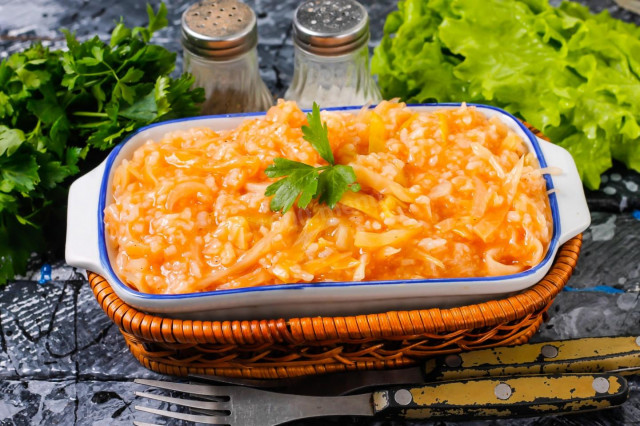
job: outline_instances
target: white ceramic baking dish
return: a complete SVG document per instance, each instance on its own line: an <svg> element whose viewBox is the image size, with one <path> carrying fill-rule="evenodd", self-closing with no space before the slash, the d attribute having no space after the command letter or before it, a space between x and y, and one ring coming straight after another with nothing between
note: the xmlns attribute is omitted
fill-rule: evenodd
<svg viewBox="0 0 640 426"><path fill-rule="evenodd" d="M549 196L553 220L553 234L549 249L543 261L533 268L524 272L507 276L457 279L435 279L357 282L306 283L269 286L173 295L146 294L133 290L122 282L115 273L112 264L115 250L105 237L103 214L105 206L111 202L111 182L113 169L147 140L158 140L167 132L201 126L219 130L234 128L247 118L261 116L265 113L237 114L191 118L155 124L144 128L131 135L111 152L102 164L73 183L70 189L66 246L66 260L68 264L95 272L107 279L118 296L125 302L143 311L181 318L216 319L257 319L325 315L329 316L368 313L436 307L449 307L499 298L526 288L538 282L549 270L559 246L588 227L590 223L590 216L578 172L570 154L562 148L537 138L519 121L507 112L491 106L474 105L489 117L496 116L526 141L531 151L535 153L542 167L554 166L562 170L562 175L546 176L548 190L555 189ZM424 104L410 106L415 111L429 111L442 108L456 108L461 104ZM357 112L361 106L330 108L335 111Z"/></svg>

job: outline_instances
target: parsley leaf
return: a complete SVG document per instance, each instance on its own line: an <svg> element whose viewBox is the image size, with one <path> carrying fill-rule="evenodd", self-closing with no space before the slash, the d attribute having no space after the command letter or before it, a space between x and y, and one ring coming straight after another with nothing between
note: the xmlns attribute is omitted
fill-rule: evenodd
<svg viewBox="0 0 640 426"><path fill-rule="evenodd" d="M284 158L274 158L274 164L268 166L264 173L270 178L286 176L293 172L301 170L316 169L309 165L295 161Z"/></svg>
<svg viewBox="0 0 640 426"><path fill-rule="evenodd" d="M287 212L298 198L297 205L302 208L306 207L316 194L319 180L319 174L317 169L309 165L282 158L276 158L273 165L268 167L264 172L270 177L287 176L287 178L282 179L267 187L265 194L267 196L273 196L270 202L270 207L272 211L280 211Z"/></svg>
<svg viewBox="0 0 640 426"><path fill-rule="evenodd" d="M334 158L328 139L328 131L326 123L321 122L319 106L314 101L312 109L312 113L307 113L307 118L309 126L302 125L303 139L307 141L313 146L323 159L332 165L336 164Z"/></svg>
<svg viewBox="0 0 640 426"><path fill-rule="evenodd" d="M319 203L325 203L331 208L335 207L346 190L356 192L360 190L360 186L356 181L356 176L352 166L336 165L329 142L327 125L321 121L319 106L314 102L312 112L307 115L309 126L302 126L303 136L330 165L328 166L315 167L299 162L283 158L275 158L274 163L266 168L265 173L270 178L285 177L266 187L265 196L273 196L270 202L270 210L285 213L296 203L299 208L306 208L313 198L318 198Z"/></svg>
<svg viewBox="0 0 640 426"><path fill-rule="evenodd" d="M0 156L6 152L8 156L12 155L17 149L25 140L24 134L21 130L17 129L12 129L4 125L0 125Z"/></svg>
<svg viewBox="0 0 640 426"><path fill-rule="evenodd" d="M7 193L14 191L22 193L26 193L33 190L40 180L38 173L38 165L35 158L26 152L22 152L9 157L4 157L0 158L0 191Z"/></svg>
<svg viewBox="0 0 640 426"><path fill-rule="evenodd" d="M352 167L343 165L336 165L327 169L320 174L318 184L319 202L327 204L330 208L334 208L347 190L354 192L360 191L360 186L356 181L356 176Z"/></svg>

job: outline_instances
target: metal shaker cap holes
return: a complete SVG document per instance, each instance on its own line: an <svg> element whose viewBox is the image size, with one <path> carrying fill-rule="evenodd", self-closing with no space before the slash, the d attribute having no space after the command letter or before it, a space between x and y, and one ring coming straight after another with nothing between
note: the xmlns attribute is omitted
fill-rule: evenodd
<svg viewBox="0 0 640 426"><path fill-rule="evenodd" d="M557 357L559 352L557 347L556 347L552 345L544 345L541 349L541 353L543 357L548 358L555 358Z"/></svg>
<svg viewBox="0 0 640 426"><path fill-rule="evenodd" d="M211 0L195 3L182 14L182 40L184 47L201 56L208 57L223 57L234 56L246 52L257 44L257 23L255 14L249 6L237 0Z"/></svg>
<svg viewBox="0 0 640 426"><path fill-rule="evenodd" d="M610 385L609 380L604 377L599 377L595 378L592 384L593 389L598 393L604 393L608 392Z"/></svg>
<svg viewBox="0 0 640 426"><path fill-rule="evenodd" d="M363 7L353 1L345 0L310 0L300 6L296 12L296 16L299 26L303 27L309 31L319 33L334 34L338 35L346 32L358 26L362 20L366 18L367 14Z"/></svg>
<svg viewBox="0 0 640 426"><path fill-rule="evenodd" d="M497 398L501 400L508 400L512 394L512 389L508 384L504 383L499 383L494 389L494 393Z"/></svg>
<svg viewBox="0 0 640 426"><path fill-rule="evenodd" d="M204 36L216 38L224 38L239 33L249 25L251 24L252 10L246 5L233 0L219 0L217 1L205 1L194 4L185 12L185 23L188 28Z"/></svg>
<svg viewBox="0 0 640 426"><path fill-rule="evenodd" d="M330 56L345 54L354 51L366 44L369 38L369 20L367 11L361 4L354 0L310 0L301 4L294 13L293 24L293 39L295 44L304 50L317 55Z"/></svg>

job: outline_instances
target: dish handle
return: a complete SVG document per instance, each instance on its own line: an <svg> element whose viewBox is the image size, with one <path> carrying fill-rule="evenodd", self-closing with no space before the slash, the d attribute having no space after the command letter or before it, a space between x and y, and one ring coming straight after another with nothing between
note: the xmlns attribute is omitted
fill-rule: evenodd
<svg viewBox="0 0 640 426"><path fill-rule="evenodd" d="M580 177L574 160L568 151L559 146L541 139L537 138L548 167L558 168L561 172L551 176L553 183L559 211L560 225L559 244L563 244L571 238L587 229L591 222L591 218Z"/></svg>
<svg viewBox="0 0 640 426"><path fill-rule="evenodd" d="M67 218L67 227L65 249L65 255L66 263L73 266L93 271L100 274L104 272L100 260L98 219L99 199L101 183L105 167L104 163L75 181L74 181L69 190Z"/></svg>

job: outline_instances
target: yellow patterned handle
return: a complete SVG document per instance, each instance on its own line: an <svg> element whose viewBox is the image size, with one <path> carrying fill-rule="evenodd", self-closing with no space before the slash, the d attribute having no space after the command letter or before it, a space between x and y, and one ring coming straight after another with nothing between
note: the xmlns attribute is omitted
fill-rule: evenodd
<svg viewBox="0 0 640 426"><path fill-rule="evenodd" d="M585 375L536 376L509 378L491 378L464 380L456 382L435 383L424 385L400 387L374 392L372 398L375 413L380 416L413 418L417 419L448 418L446 419L509 417L565 413L603 409L619 405L626 401L629 389L626 380L620 376L609 374L596 375L584 374Z"/></svg>
<svg viewBox="0 0 640 426"><path fill-rule="evenodd" d="M640 372L640 337L615 337L587 338L531 344L509 347L502 347L450 355L436 361L430 360L424 366L428 381L435 380L453 380L476 377L490 377L542 374L583 373L615 372L621 374L631 374Z"/></svg>

